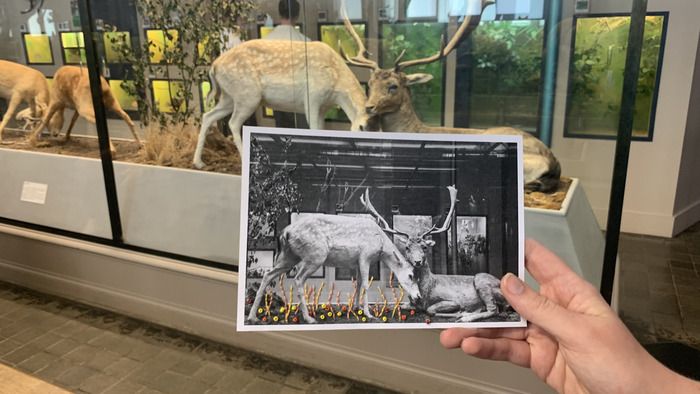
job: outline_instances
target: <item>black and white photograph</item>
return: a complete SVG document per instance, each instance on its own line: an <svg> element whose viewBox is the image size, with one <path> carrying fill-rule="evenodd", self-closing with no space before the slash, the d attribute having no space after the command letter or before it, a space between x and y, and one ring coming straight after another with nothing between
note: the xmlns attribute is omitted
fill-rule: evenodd
<svg viewBox="0 0 700 394"><path fill-rule="evenodd" d="M241 236L237 328L241 331L350 329L385 329L465 327L521 327L526 323L506 301L500 289L500 279L508 272L524 278L522 139L518 136L418 134L317 131L245 127L242 177Z"/></svg>

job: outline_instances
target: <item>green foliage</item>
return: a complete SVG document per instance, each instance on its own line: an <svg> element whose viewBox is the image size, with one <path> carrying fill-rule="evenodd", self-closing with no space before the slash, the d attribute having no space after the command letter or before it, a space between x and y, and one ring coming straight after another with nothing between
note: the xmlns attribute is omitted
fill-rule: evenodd
<svg viewBox="0 0 700 394"><path fill-rule="evenodd" d="M542 49L544 33L543 22L539 21L491 21L482 23L473 33L473 54L476 71L472 91L478 94L531 94L538 91L540 86L542 61Z"/></svg>
<svg viewBox="0 0 700 394"><path fill-rule="evenodd" d="M403 50L407 50L403 60L410 60L430 56L440 51L441 36L445 33L445 23L400 23L398 24L386 24L382 26L382 67L388 67L393 66L395 60ZM425 73L433 75L433 80L425 84L412 86L411 90L414 107L422 121L428 124L437 125L442 124L443 104L443 64L441 60L430 64L413 67L405 72L410 73Z"/></svg>
<svg viewBox="0 0 700 394"><path fill-rule="evenodd" d="M293 165L287 165L280 167L273 165L268 154L255 138L252 143L250 166L248 234L249 248L254 249L274 235L274 230L279 219L282 215L291 212L292 208L299 205L301 199L298 184L291 178L297 167ZM281 138L282 152L286 154L292 145L291 138Z"/></svg>
<svg viewBox="0 0 700 394"><path fill-rule="evenodd" d="M571 107L567 117L567 124L570 132L575 133L613 135L617 132L627 51L630 25L630 17L626 16L613 17L582 18L577 21L576 39L574 51L572 55L572 68L570 77ZM664 21L663 16L647 16L641 54L640 72L637 87L633 129L634 136L647 136L649 131L653 98L656 87Z"/></svg>
<svg viewBox="0 0 700 394"><path fill-rule="evenodd" d="M161 128L197 121L196 109L200 107L193 104L193 88L208 77L208 60L215 58L221 53L228 35L235 33L241 33L240 24L249 21L256 2L252 0L135 0L139 14L148 18L152 29L161 29L166 41L172 41L175 45L164 45L163 60L160 64L151 64L150 60L157 47L157 43L149 41L140 46L132 45L128 35L111 35L110 40L112 49L118 53L121 60L130 67L126 80L134 82L121 84L123 89L135 97L142 97L138 102L138 111L145 125L154 120ZM167 113L159 111L156 105L146 98L150 89L149 82L151 78L176 79L182 83L181 89L170 89L170 100L173 108L179 108L182 110ZM171 33L171 29L177 29L177 36ZM109 29L117 32L118 27L114 26Z"/></svg>

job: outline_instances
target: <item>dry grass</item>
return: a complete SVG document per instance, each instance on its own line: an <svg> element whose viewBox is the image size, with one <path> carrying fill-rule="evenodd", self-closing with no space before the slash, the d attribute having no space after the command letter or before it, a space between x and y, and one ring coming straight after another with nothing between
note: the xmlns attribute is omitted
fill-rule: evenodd
<svg viewBox="0 0 700 394"><path fill-rule="evenodd" d="M164 129L152 127L140 132L144 137L145 146L141 149L134 141L113 140L117 153L113 156L115 160L134 163L193 169L192 162L198 136L198 128L189 125ZM74 136L67 142L61 137L44 136L36 146L26 140L26 133L16 130L6 130L3 136L3 147L15 149L93 158L99 158L99 151L97 139ZM203 154L203 159L206 164L204 171L218 172L232 174L241 174L241 158L233 143L216 130L212 130L207 140Z"/></svg>
<svg viewBox="0 0 700 394"><path fill-rule="evenodd" d="M191 125L183 125L161 130L158 126L150 126L145 132L146 145L139 152L139 158L137 162L148 164L181 168L192 168L192 161L198 138L198 129ZM240 160L240 155L232 142L217 131L212 131L208 137L203 154L203 160L207 164L204 170L228 173L240 174L241 165Z"/></svg>
<svg viewBox="0 0 700 394"><path fill-rule="evenodd" d="M554 192L548 194L539 192L526 192L524 198L525 207L532 208L538 208L552 210L560 210L572 183L572 178L562 177L560 180L558 189Z"/></svg>

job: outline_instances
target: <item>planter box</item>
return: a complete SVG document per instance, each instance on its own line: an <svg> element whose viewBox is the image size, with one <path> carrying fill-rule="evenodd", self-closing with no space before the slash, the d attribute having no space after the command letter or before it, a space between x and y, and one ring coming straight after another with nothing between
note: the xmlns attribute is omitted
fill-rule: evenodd
<svg viewBox="0 0 700 394"><path fill-rule="evenodd" d="M240 217L240 177L238 176L114 161L114 166L124 239L127 244L225 263L236 264L238 253L238 232ZM0 179L4 179L0 192L0 216L22 221L104 238L112 238L100 160L70 156L4 149L0 149ZM21 200L24 181L47 185L45 204L38 204Z"/></svg>

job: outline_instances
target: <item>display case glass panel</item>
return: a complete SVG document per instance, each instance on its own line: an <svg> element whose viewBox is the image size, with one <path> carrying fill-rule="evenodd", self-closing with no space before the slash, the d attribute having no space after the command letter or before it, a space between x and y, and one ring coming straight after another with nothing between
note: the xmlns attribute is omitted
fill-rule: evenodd
<svg viewBox="0 0 700 394"><path fill-rule="evenodd" d="M100 67L111 95L128 116L128 122L116 108L106 108L108 133L115 138L115 176L125 245L171 254L200 262L235 266L236 252L228 249L238 235L235 224L239 185L240 153L235 141L242 124L263 126L339 130L370 128L386 131L427 131L429 126L485 129L506 126L532 133L550 147L565 176L577 177L591 200L599 222L603 224L610 193L613 141L582 141L577 137L616 136L615 116L600 109L590 110L584 122L578 122L574 107L591 105L572 87L579 78L573 65L581 52L595 51L593 70L607 65L607 46L613 45L613 82L604 87L607 73L587 89L599 90L615 101L620 99L622 66L632 0L592 3L591 14L574 16L573 5L549 0L499 0L484 10L480 22L444 56L437 56L443 35L448 43L465 19L477 17L479 1L350 1L347 11L353 29L366 49L366 63L348 64L339 53L357 58L359 46L344 26L341 0L300 0L301 13L289 28L278 14L277 2L230 1L227 8L214 8L218 1L176 2L168 11L144 0L121 3L92 1ZM30 15L10 26L13 32L27 31L10 37L1 29L0 58L30 64L44 76L53 77L61 63L85 64L85 41L73 7L52 10L60 26L37 26ZM501 232L483 210L491 196L479 189L468 203L471 208L457 217L455 234L436 241L439 255L449 255L450 266L434 268L442 273L468 272L481 261L498 259L491 250L480 253L479 236L490 237ZM653 13L647 20L642 76L652 83L640 87L635 122L635 136L648 139L654 127L655 98L659 93L664 38L669 16ZM423 81L412 80L401 92L411 100L413 125L390 125L386 115L366 120L368 99L379 92L369 83L377 74L371 63L391 72L402 53L401 62L435 58L397 71L406 79L422 75ZM51 141L53 152L71 155L75 147L93 158L99 158L95 126L80 116L71 133L79 143ZM284 30L299 41L283 39L273 51L242 51L276 29ZM344 76L334 85L327 74L318 74L311 68L321 60ZM417 169L406 163L393 165L391 171L410 177ZM320 117L305 113L307 104L323 98ZM260 262L271 260L276 240L261 248ZM611 33L585 25L594 22L621 25ZM362 214L361 208L337 211L332 203L325 211L332 214ZM344 110L337 96L353 89L354 96ZM384 208L398 217L423 213ZM328 169L323 159L313 163L324 178ZM342 281L352 276L351 272L325 272ZM236 74L246 63L254 65L247 72ZM558 190L559 207L567 190ZM55 62L51 47L62 52ZM547 198L528 194L531 202ZM152 234L167 234L170 239L158 239ZM12 126L20 131L22 123L11 121ZM314 212L314 203L301 209ZM272 162L273 167L286 162L282 159ZM66 109L65 118L72 118L71 109ZM383 281L389 277L378 268ZM21 15L14 5L11 14ZM202 242L197 233L209 237ZM132 124L140 141L131 132Z"/></svg>
<svg viewBox="0 0 700 394"><path fill-rule="evenodd" d="M614 15L593 15L577 16L574 20L575 25L568 86L569 92L565 134L570 137L615 138L619 123L621 98L630 23L630 15ZM636 103L633 128L633 138L640 140L651 140L653 136L654 123L667 26L668 13L650 13L646 18L643 45L641 51L641 66L637 89Z"/></svg>

